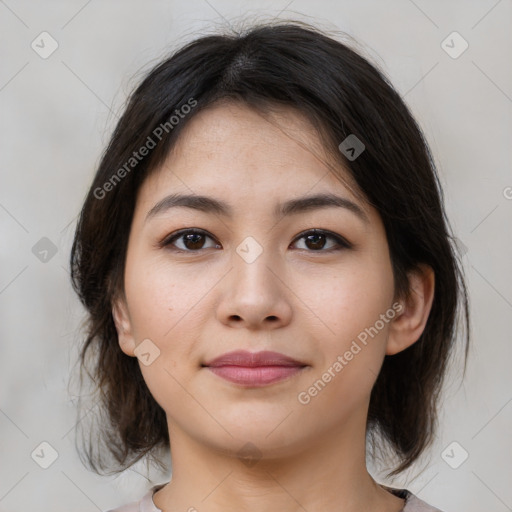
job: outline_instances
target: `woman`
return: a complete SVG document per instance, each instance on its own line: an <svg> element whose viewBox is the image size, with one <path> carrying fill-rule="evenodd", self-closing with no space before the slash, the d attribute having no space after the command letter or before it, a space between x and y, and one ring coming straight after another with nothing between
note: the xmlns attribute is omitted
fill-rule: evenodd
<svg viewBox="0 0 512 512"><path fill-rule="evenodd" d="M406 489L392 489L376 482L366 468L366 454L385 453L390 474L398 474L416 461L432 440L436 418L436 402L455 338L457 314L462 312L468 327L467 293L452 244L435 167L420 128L383 74L349 47L304 24L260 25L241 35L200 37L154 68L134 92L104 154L80 215L71 256L73 285L89 313L89 326L82 354L83 368L89 360L107 419L99 440L91 436L86 462L97 471L117 465L119 472L146 455L158 461L157 450L171 450L172 481L153 486L140 501L115 511L327 510L399 512L436 511Z"/></svg>

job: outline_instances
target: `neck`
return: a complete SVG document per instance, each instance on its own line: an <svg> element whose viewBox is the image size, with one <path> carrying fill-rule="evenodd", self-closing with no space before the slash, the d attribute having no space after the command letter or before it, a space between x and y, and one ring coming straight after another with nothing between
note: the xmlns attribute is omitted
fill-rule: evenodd
<svg viewBox="0 0 512 512"><path fill-rule="evenodd" d="M381 510L387 512L397 512L402 510L404 501L381 488L366 470L364 429L355 424L340 431L318 436L314 441L304 442L302 449L296 449L287 457L272 458L272 449L262 447L252 461L239 457L236 450L231 453L221 451L192 438L175 426L169 428L172 454L172 481L153 496L154 504L163 511L180 510L208 512L279 510L283 512L299 512L321 510L325 512L359 512L363 510Z"/></svg>

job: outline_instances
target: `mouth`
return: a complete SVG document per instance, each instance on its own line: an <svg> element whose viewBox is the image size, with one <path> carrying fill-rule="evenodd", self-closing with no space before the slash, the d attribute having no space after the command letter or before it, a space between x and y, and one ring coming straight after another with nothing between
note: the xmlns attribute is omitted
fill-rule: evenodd
<svg viewBox="0 0 512 512"><path fill-rule="evenodd" d="M216 375L228 381L247 387L259 387L269 385L276 382L282 381L296 375L309 365L280 353L268 351L253 353L246 351L234 351L220 356L201 365Z"/></svg>

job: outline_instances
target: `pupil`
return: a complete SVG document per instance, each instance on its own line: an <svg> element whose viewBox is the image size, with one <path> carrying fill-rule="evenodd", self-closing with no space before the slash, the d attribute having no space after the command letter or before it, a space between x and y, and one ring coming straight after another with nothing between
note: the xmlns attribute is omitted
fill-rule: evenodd
<svg viewBox="0 0 512 512"><path fill-rule="evenodd" d="M200 249L202 245L203 239L202 241L203 234L193 233L185 235L185 244L187 248L192 249ZM307 246L312 249L320 249L324 246L325 240L325 235L321 234L312 234L307 236L306 241Z"/></svg>
<svg viewBox="0 0 512 512"><path fill-rule="evenodd" d="M189 234L185 235L185 246L189 249L200 249L202 244L201 243L201 239L203 235L195 233L191 233L193 234Z"/></svg>
<svg viewBox="0 0 512 512"><path fill-rule="evenodd" d="M308 244L308 242L313 242L313 247L310 247L310 245L308 245L309 248L314 249L320 249L323 247L325 240L324 241L325 235L321 234L311 234L313 235L308 235L306 240L306 244Z"/></svg>

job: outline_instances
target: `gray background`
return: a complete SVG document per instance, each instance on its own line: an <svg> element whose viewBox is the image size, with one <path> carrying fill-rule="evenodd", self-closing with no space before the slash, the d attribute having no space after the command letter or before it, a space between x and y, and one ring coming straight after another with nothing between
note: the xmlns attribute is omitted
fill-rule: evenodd
<svg viewBox="0 0 512 512"><path fill-rule="evenodd" d="M1 107L0 268L0 512L102 510L139 498L150 484L165 481L168 475L151 474L151 483L143 476L143 467L136 467L115 478L95 476L81 465L74 447L76 393L67 387L75 358L83 312L69 285L68 260L75 220L94 171L128 92L155 60L204 31L234 23L240 18L293 18L313 22L322 28L345 31L359 41L368 58L385 70L423 127L439 166L449 217L460 244L471 297L473 343L466 379L461 385L461 365L454 365L442 405L441 426L436 444L420 465L391 484L406 487L447 512L512 511L511 461L512 447L511 429L512 409L510 320L512 312L511 241L512 188L511 151L512 72L510 66L512 6L510 0L453 1L397 0L383 2L357 1L298 0L245 2L221 0L122 2L92 0L32 2L20 0L0 0L0 103ZM455 30L470 44L465 52L453 59L441 44ZM30 45L42 46L40 34L45 30L59 43L56 51L44 60ZM36 463L50 462L50 450L38 446L45 440L58 452L58 458L45 470ZM453 53L463 48L461 39L447 39ZM49 241L55 245L56 254L43 252ZM470 455L457 469L451 468L461 462L464 450Z"/></svg>

